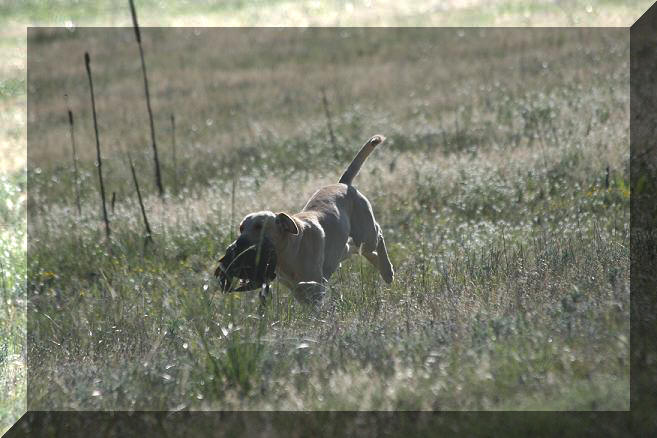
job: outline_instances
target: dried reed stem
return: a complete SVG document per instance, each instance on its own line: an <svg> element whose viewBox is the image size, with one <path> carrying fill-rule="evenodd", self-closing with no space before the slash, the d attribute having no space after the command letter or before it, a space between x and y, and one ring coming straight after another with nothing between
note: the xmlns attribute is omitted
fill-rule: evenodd
<svg viewBox="0 0 657 438"><path fill-rule="evenodd" d="M68 113L69 125L70 136L72 147L72 158L73 164L74 178L75 200L78 213L78 217L82 216L81 215L80 189L79 184L78 160L77 156L74 129L74 119L73 114L68 104L68 97L69 96L65 95Z"/></svg>
<svg viewBox="0 0 657 438"><path fill-rule="evenodd" d="M105 188L104 187L102 172L102 164L99 139L95 102L92 77L90 65L90 56L86 51L84 56L85 60L85 64L89 81L94 127L96 143L97 161L98 165L97 165L99 180L99 185L101 196L103 217L105 225L105 231L108 244L110 240L110 226L106 206Z"/></svg>
<svg viewBox="0 0 657 438"><path fill-rule="evenodd" d="M174 172L174 189L176 194L180 193L179 192L177 171L176 152L176 147L175 124L175 118L174 114L171 114L171 125L172 147L173 170Z"/></svg>
<svg viewBox="0 0 657 438"><path fill-rule="evenodd" d="M144 249L149 242L153 242L152 233L143 202L138 180L130 153L128 151L128 158L133 181L136 191L138 198L139 205L141 210L143 220L146 233L144 243Z"/></svg>
<svg viewBox="0 0 657 438"><path fill-rule="evenodd" d="M338 152L338 148L332 125L332 121L331 116L329 109L328 102L326 95L325 88L322 87L321 91L322 93L322 100L326 118L327 122L327 126L329 133L330 139L337 159Z"/></svg>
<svg viewBox="0 0 657 438"><path fill-rule="evenodd" d="M155 130L150 98L146 68L143 50L141 42L140 30L134 5L133 0L129 0L136 40L138 44L142 68L146 101L149 118L153 152L154 156L155 176L158 192L160 197L164 197L164 188L162 183L160 167L155 136Z"/></svg>

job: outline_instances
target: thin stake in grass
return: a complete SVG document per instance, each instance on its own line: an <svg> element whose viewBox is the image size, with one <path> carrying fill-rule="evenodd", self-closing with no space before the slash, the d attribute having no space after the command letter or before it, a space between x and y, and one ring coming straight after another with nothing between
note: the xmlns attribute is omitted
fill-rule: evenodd
<svg viewBox="0 0 657 438"><path fill-rule="evenodd" d="M174 190L177 195L179 191L177 172L176 151L176 147L175 124L175 115L171 114L170 118L171 122L172 149L173 170L174 176Z"/></svg>
<svg viewBox="0 0 657 438"><path fill-rule="evenodd" d="M86 69L89 81L94 127L96 143L97 160L98 164L97 166L99 179L99 185L101 197L103 217L105 225L105 231L108 244L110 240L110 226L106 206L105 188L104 186L102 174L102 164L99 139L95 102L92 77L90 65L90 57L87 51L84 56Z"/></svg>
<svg viewBox="0 0 657 438"><path fill-rule="evenodd" d="M332 121L325 90L322 86L321 93L322 91L322 100L326 118L327 120L327 127L329 132L330 140L332 144L336 158L338 154L338 148L332 125Z"/></svg>
<svg viewBox="0 0 657 438"><path fill-rule="evenodd" d="M74 179L75 196L75 200L79 218L81 215L80 191L79 182L79 175L77 163L78 161L77 156L75 139L74 130L74 119L73 114L68 104L68 97L66 94L65 97L68 112L69 126L70 136L72 147L72 155Z"/></svg>
<svg viewBox="0 0 657 438"><path fill-rule="evenodd" d="M154 158L156 183L160 197L164 197L164 188L162 183L160 167L155 136L155 130L150 98L146 68L143 50L141 42L140 32L133 0L129 0L135 34L139 49L144 83L145 95L150 124L150 128Z"/></svg>
<svg viewBox="0 0 657 438"><path fill-rule="evenodd" d="M153 244L152 233L145 209L143 202L137 177L132 159L130 154L128 151L128 156L130 168L134 185L136 190L144 224L146 233L144 241L144 248L145 250L149 242Z"/></svg>
<svg viewBox="0 0 657 438"><path fill-rule="evenodd" d="M234 174L232 179L231 198L231 211L230 228L231 238L234 238L234 232L235 226L234 228L235 222L234 223L235 211L235 204L236 182L236 178Z"/></svg>

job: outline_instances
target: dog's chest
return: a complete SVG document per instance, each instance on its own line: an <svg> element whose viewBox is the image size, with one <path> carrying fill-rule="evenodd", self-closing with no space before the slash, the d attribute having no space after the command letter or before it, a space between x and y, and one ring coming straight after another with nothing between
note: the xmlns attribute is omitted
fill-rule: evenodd
<svg viewBox="0 0 657 438"><path fill-rule="evenodd" d="M309 238L308 233L304 233L294 239L287 242L283 249L279 250L276 255L278 259L276 269L276 273L278 277L284 284L293 286L306 279L304 273L311 271L308 266L311 261L309 260L304 247L304 242L303 238Z"/></svg>
<svg viewBox="0 0 657 438"><path fill-rule="evenodd" d="M295 273L288 270L283 266L279 265L276 271L277 277L283 284L289 288L294 287L299 282L298 277Z"/></svg>
<svg viewBox="0 0 657 438"><path fill-rule="evenodd" d="M283 284L289 287L293 287L300 282L315 280L308 275L313 271L310 265L310 260L308 260L303 257L283 257L282 264L280 261L277 265L276 274Z"/></svg>

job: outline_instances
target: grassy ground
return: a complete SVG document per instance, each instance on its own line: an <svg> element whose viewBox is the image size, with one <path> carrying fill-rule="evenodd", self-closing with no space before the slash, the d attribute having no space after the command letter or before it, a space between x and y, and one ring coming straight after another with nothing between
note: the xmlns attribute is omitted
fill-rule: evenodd
<svg viewBox="0 0 657 438"><path fill-rule="evenodd" d="M455 253L449 245L454 245L466 236L468 241L473 238L483 250L478 253L482 261L486 250L490 251L489 261L496 255L495 250L500 242L492 240L491 236L499 236L499 219L493 220L497 227L486 231L489 234L485 240L471 229L444 231L437 241L435 228L445 229L444 224L438 225L435 216L425 220L426 215L432 215L424 210L427 204L435 204L432 208L447 205L451 210L457 206L471 205L468 215L478 215L487 210L486 216L498 213L497 203L500 199L506 202L501 204L514 210L510 216L522 223L530 220L534 222L542 221L514 237L516 246L520 241L523 251L531 241L535 245L536 240L528 240L531 234L540 230L546 224L543 217L547 214L549 218L557 208L575 209L578 213L585 212L589 221L614 221L613 239L607 241L606 247L624 250L619 267L621 274L627 276L627 251L624 242L625 236L619 232L627 226L625 195L628 193L624 153L627 144L625 120L627 111L624 70L619 70L619 74L605 73L603 82L615 87L619 83L625 84L617 90L618 96L613 100L602 93L597 96L601 101L594 101L595 95L587 95L582 89L579 94L572 94L564 77L552 77L550 83L544 84L538 80L538 85L524 82L531 79L531 69L524 76L512 76L523 80L514 87L512 80L506 82L507 74L497 74L498 82L506 84L499 90L499 96L508 95L508 106L512 108L495 115L494 123L498 123L498 119L507 120L505 127L490 126L486 130L481 130L482 120L472 123L472 114L491 118L490 105L481 108L475 106L481 103L472 99L472 102L467 102L469 92L474 95L474 91L460 90L453 94L452 81L460 79L460 73L454 71L435 81L441 84L443 96L438 100L435 95L425 100L442 104L434 114L440 116L440 123L435 118L426 122L416 121L414 126L396 121L393 116L385 114L390 107L391 98L395 104L409 109L406 116L398 109L395 117L412 119L424 115L426 112L417 95L422 95L424 91L417 91L415 96L397 95L386 90L386 95L379 102L388 103L376 111L383 113L378 122L361 108L350 107L365 100L363 95L350 82L337 84L318 82L326 86L335 122L340 126L335 129L340 137L341 153L333 152L325 156L326 134L322 129L324 122L321 106L318 106L317 80L303 92L308 98L297 98L294 101L296 106L304 101L313 101L305 105L313 107L311 114L313 123L299 111L295 116L302 126L296 132L288 126L279 132L271 152L279 155L275 165L265 169L257 168L248 172L254 177L240 181L236 216L253 207L271 206L271 208L299 208L302 201L318 183L333 182L341 169L351 157L350 155L363 136L369 135L375 130L390 134L385 118L392 120L393 131L411 137L405 139L399 136L390 138L395 141L388 142L386 151L368 162L365 174L359 177L359 186L374 201L378 216L388 216L384 221L389 235L398 234L396 240L404 250L393 257L395 264L405 263L415 270L416 256L407 255L417 249L404 243L409 238L409 229L418 230L412 223L415 220L417 226L426 222L427 226L420 228L422 235L432 236L434 247L453 256L451 264L446 265L458 270L458 257L474 257L476 252L467 252L464 249ZM4 431L25 410L25 326L24 284L19 280L25 276L25 173L20 170L25 167L26 105L25 69L26 69L25 25L61 25L84 26L84 25L130 25L127 8L105 2L80 2L75 5L63 2L4 2L0 6L3 27L0 33L0 53L5 61L0 66L0 169L2 169L2 189L0 190L1 233L3 280L3 305L0 312L0 325L3 340L0 351L0 431ZM234 153L224 152L239 145L250 145L249 154L256 154L256 159L247 167L250 168L262 159L260 145L264 141L270 144L270 131L279 129L276 121L271 116L272 111L259 111L253 107L256 102L266 102L266 99L258 99L258 93L263 90L269 98L273 93L270 88L261 86L255 93L246 77L241 87L242 93L249 95L249 105L240 105L239 91L233 89L234 82L228 82L226 89L210 91L210 95L222 103L213 109L206 99L208 84L189 83L192 81L178 80L170 74L171 65L157 64L165 47L153 41L147 42L147 57L152 75L165 76L156 82L156 87L163 85L161 81L176 84L180 95L163 97L156 106L156 117L160 117L158 135L162 137L160 141L167 148L167 113L178 108L173 100L193 94L195 99L206 100L201 106L210 115L218 112L228 104L236 113L231 115L232 118L239 118L240 122L228 123L225 114L216 118L195 117L193 111L175 111L179 120L179 142L193 151L181 152L183 155L178 168L185 171L179 173L181 193L194 193L194 200L168 202L167 209L174 209L174 226L166 223L171 220L164 217L164 209L160 208L158 202L151 198L147 203L151 215L159 215L157 226L167 237L157 236L160 241L165 240L171 248L178 248L183 258L196 269L204 272L211 266L211 260L227 240L229 216L225 197L229 195L225 187L221 185L231 173L236 159ZM651 2L637 1L636 2L593 1L551 4L532 2L531 6L523 1L476 2L442 2L440 7L433 7L429 2L413 2L413 9L398 2L285 2L228 4L224 2L220 5L205 2L200 10L182 10L172 2L158 3L137 1L141 24L152 25L400 25L400 24L444 26L444 25L615 25L626 26L632 23ZM568 386L568 379L575 380L572 374L556 386L563 390L553 391L549 403L545 394L522 390L524 383L518 387L516 393L518 402L501 401L495 404L497 408L566 408L575 402L585 404L585 400L611 399L605 398L605 391L610 391L619 396L614 401L628 396L623 388L627 381L623 376L625 368L620 364L615 371L607 373L612 376L622 376L612 381L617 383L603 384L607 378L598 376L593 377L590 384L579 384ZM47 123L58 132L46 146L53 150L53 157L46 156L44 168L51 168L47 172L53 172L65 180L61 184L53 184L46 188L47 184L39 183L42 200L59 211L53 214L59 223L62 221L61 214L70 215L70 175L67 176L66 166L68 167L62 94L51 89L47 113L55 118ZM511 138L511 144L516 145L529 142L531 131L546 131L546 128L537 128L543 122L530 121L540 117L540 107L534 117L518 105L513 109L514 99L524 92L528 94L524 100L528 108L542 100L545 105L545 96L540 95L541 90L561 91L561 96L555 102L556 107L565 101L580 101L579 105L556 116L560 127L559 135L546 140L548 134L543 134L544 143L540 143L535 139L531 146L514 147L512 154L508 151L499 154L498 145ZM69 91L77 112L78 128L86 132L78 132L84 145L81 147L85 160L89 159L91 146L89 115L83 112L89 110L85 104L84 76L76 53L72 65L76 78L70 80L62 79L68 89L80 87ZM97 215L97 195L95 193L95 174L88 162L83 165L83 195L86 218L82 222L87 229L82 232L89 248L89 242L95 241L97 236L88 228L94 228ZM115 162L109 166L109 172L117 172L110 178L113 189L119 191L122 200L131 196L129 184L122 183L126 172L119 156L112 152L106 159ZM136 123L126 125L130 135L134 130L140 133L141 139L133 136L128 144L131 148L140 148L142 156L138 157L144 169L144 184L149 184L147 134L141 125L139 129L133 129ZM275 175L275 180L290 176L287 172L301 172L303 174L296 183L299 185L290 193L281 195L274 185L264 183L263 171ZM113 222L123 213L124 222L130 222L129 226L115 225L115 231L118 228L132 229L129 239L138 234L138 219L134 217L136 207L120 201ZM131 85L123 88L124 93L135 92L135 107L144 104L138 100L140 92L138 84L131 84L139 75L134 53L126 56L131 64L124 71L132 75L128 81ZM548 184L554 178L564 178L555 190L560 193L570 189L568 202L546 201L555 195L540 189L541 184ZM626 323L619 323L621 328L613 328L615 323L609 323L603 333L617 333L621 345L618 350L621 356L628 350ZM575 164L557 165L556 160L567 144L571 147L573 142L580 146L576 152L566 151L578 155ZM591 125L595 128L597 122L608 126L605 129L614 127L614 135L609 136L604 129L595 140L588 128L582 132L584 126L594 120L592 113L601 108L597 121ZM577 292L572 299L576 309L586 308L595 315L604 315L609 312L604 306L615 305L608 302L613 300L598 299L602 306L581 306ZM180 43L175 52L190 65L186 69L176 66L179 73L188 75L195 72L194 64L200 60L190 54L180 53L184 49ZM568 70L574 72L581 67L584 71L579 74L576 83L587 86L590 66L579 66L571 61L562 61L569 65ZM468 331L472 330L472 315L477 315L479 307L472 307L474 313L465 313L456 319ZM106 74L113 66L94 55L94 68L97 75ZM519 180L511 184L510 173L515 172L506 161L513 159L516 166L531 165L514 176ZM524 55L518 55L515 64L528 64L531 57L531 46L524 45ZM491 152L487 155L465 151L463 145L470 145L475 150L482 141ZM453 215L451 211L441 219L453 228L464 218ZM130 261L143 270L147 260L163 256L161 253ZM597 231L591 231L592 225L583 228L580 236L587 236L589 246L595 241L592 237ZM256 200L247 195L255 186L260 189L270 188L270 192L265 192ZM466 184L471 184L475 172L478 180L476 194L470 193L466 196ZM492 189L485 184L492 174L497 202L487 201ZM58 288L69 287L74 276L75 270L67 274L61 272L53 273L53 276L69 276L67 283L59 284ZM454 50L454 56L443 62L447 68L460 59L460 45ZM524 258L506 256L510 267L513 259L517 265L522 260L526 267L529 260L528 253L522 253ZM441 171L436 178L431 173L427 160L435 159ZM271 351L287 351L284 345L275 346L278 350L264 350L256 355L261 362ZM386 305L395 309L402 301L410 315L410 306L414 301L403 299ZM165 159L166 180L171 187L172 184L170 157ZM306 145L305 141L313 143L307 154L295 156L299 145ZM395 285L394 290L402 290L414 284L408 277L403 277L403 282ZM322 138L298 139L309 128L312 132L319 132ZM116 132L107 138L103 148L115 148ZM204 198L210 194L221 201L211 209ZM474 286L468 284L464 274L461 274L461 294ZM539 145L543 162L527 161L532 155L536 155L536 148ZM509 250L510 237L506 236L507 224L503 223L505 233L501 248ZM606 164L608 161L612 174L609 188L605 184ZM356 263L342 269L348 273L360 272L360 264ZM570 328L575 317L580 321L587 320L580 310L571 314ZM435 282L442 277L449 278L436 267L431 277ZM102 86L107 94L111 86L116 86L116 76L108 76L112 80ZM287 328L288 335L296 330L303 332L303 325L300 322ZM396 195L399 190L409 200L406 205L398 206L396 202L402 195ZM195 287L209 284L204 278L201 285L198 277L194 272L192 280ZM536 323L541 322L551 328L551 321L539 313ZM454 110L454 104L446 110L441 108L453 96L458 110ZM601 152L592 146L597 142L606 145L610 150ZM332 160L333 175L325 171L325 160ZM517 190L517 202L513 203L510 196L511 185ZM536 194L534 202L540 200L543 204L531 204L525 194ZM210 119L212 123L222 123L221 130L203 124ZM400 323L391 316L390 319L381 320L380 327L386 320L395 327ZM591 248L584 252L585 260L594 260ZM111 120L105 125L107 129L124 124ZM414 79L422 79L422 75L406 79L406 88L412 85ZM224 154L220 164L213 164L216 153ZM490 287L503 288L501 280L488 283ZM572 308L567 300L562 301L562 312ZM470 117L466 125L457 123L458 117ZM60 202L51 202L49 194L61 196ZM611 204L612 210L618 212L611 219L606 210ZM620 313L624 316L620 321L628 314L621 299ZM222 301L213 296L213 312ZM64 77L61 71L68 67L58 62L59 77ZM353 313L344 314L340 320L353 320ZM581 267L573 267L573 271L585 269L581 258L577 259ZM473 135L470 128L478 124L480 132ZM243 402L246 405L265 403L264 400ZM586 205L597 205L595 212L588 212ZM467 68L467 63L476 56L472 52L463 64ZM420 145L416 154L407 145ZM259 80L259 70L257 68L250 74ZM449 190L437 184L447 182L455 187L449 186ZM134 370L126 373L136 378L140 374ZM515 281L516 276L506 274L507 281ZM540 287L546 288L556 283L547 281ZM417 397L426 406L427 395ZM441 156L452 149L463 150L455 155L452 150L444 157ZM246 132L234 139L232 133L241 131ZM196 290L189 289L189 297L196 297ZM479 83L487 76L485 71L480 73ZM456 240L444 240L444 236L451 234ZM322 356L315 355L314 349L311 357L321 361ZM606 117L605 109L618 116ZM124 44L134 50L134 46L130 46L129 35ZM410 170L419 164L422 170L417 172ZM434 132L427 132L426 126L432 124ZM581 215L577 218L577 227L582 226ZM203 316L210 322L212 315L209 312ZM214 138L219 138L213 148L209 148ZM376 169L380 174L370 175L367 172ZM379 187L381 175L387 183ZM51 269L62 269L57 261ZM558 293L553 298L552 306L556 306ZM554 166L550 177L547 164ZM438 188L446 191L437 198ZM530 338L515 332L519 339ZM122 53L110 52L111 56L122 56ZM352 71L352 76L346 79L350 81L358 74ZM400 186L398 179L410 181ZM524 275L528 276L531 271L524 267ZM173 273L177 282L184 278ZM460 342L464 352L468 343ZM216 80L226 85L226 78ZM122 85L111 91L111 94L120 90ZM509 118L517 120L512 125L508 122ZM466 179L455 171L465 172ZM212 361L206 352L205 362ZM446 295L439 301L443 307ZM244 334L244 328L233 333ZM465 108L473 108L469 116ZM37 213L35 221L43 221ZM132 115L143 119L142 113ZM286 118L283 115L278 120L285 122ZM579 131L567 125L579 126ZM617 102L624 102L620 110ZM530 125L526 130L524 127L528 120ZM516 310L507 310L513 316ZM450 82L444 82L443 79L450 77ZM628 405L615 402L619 407ZM104 109L101 122L107 113ZM416 301L417 306L427 305ZM604 230L596 225L594 230ZM175 235L169 231L177 228ZM567 289L562 284L561 293ZM496 316L486 319L489 321L496 319ZM146 407L150 402L140 402ZM102 51L102 44L95 49ZM521 129L513 136L513 130ZM386 205L393 205L392 209L387 209ZM202 374L202 368L194 370ZM204 242L211 237L212 243ZM160 316L169 317L161 311ZM146 342L152 334L144 337ZM535 304L533 301L526 304L530 306ZM454 319L445 317L445 322ZM544 338L545 333L536 334ZM110 44L116 50L116 43ZM367 312L367 306L360 311ZM549 146L544 146L545 141L549 142ZM340 276L339 282L346 281ZM216 224L218 228L212 228L212 224ZM607 234L599 234L607 239ZM567 367L567 359L562 366ZM559 169L565 170L562 176ZM517 284L527 285L526 281ZM66 404L63 396L60 401ZM222 152L217 150L221 144ZM573 357L588 356L580 354ZM492 62L489 56L486 62ZM208 65L204 59L202 65ZM497 253L498 259L503 253ZM603 290L601 285L596 290ZM365 323L360 328L363 332ZM389 170L393 175L387 176ZM398 344L403 343L399 337ZM553 382L555 375L549 379ZM552 273L552 278L558 274ZM545 384L543 388L551 387ZM443 320L442 314L438 319ZM193 343L187 342L188 347ZM425 125L425 128L416 128Z"/></svg>
<svg viewBox="0 0 657 438"><path fill-rule="evenodd" d="M130 31L33 31L29 35L30 102L28 291L29 303L29 408L94 409L629 409L629 333L628 42L623 31L360 30L185 31L155 30L145 33L159 141L169 195L163 204L155 195L139 73ZM355 256L332 278L330 294L320 309L304 308L279 284L263 313L254 294L222 295L210 275L218 256L234 234L235 219L255 209L298 210L317 186L335 181L364 139L378 131L390 139L367 163L357 183L372 202L388 242L397 277L387 288L368 265ZM106 186L118 199L110 215L114 235L108 246L102 240L87 93L80 61L83 50L90 50L94 70ZM124 161L127 148L136 156L157 246L144 250L138 209ZM79 218L74 208L64 92L78 120L76 131L81 157L83 211ZM178 190L174 185L169 115L176 114ZM330 145L320 90L325 87L338 144ZM234 212L231 192L236 183Z"/></svg>
<svg viewBox="0 0 657 438"><path fill-rule="evenodd" d="M0 180L0 246L0 298L2 302L0 309L0 390L0 432L2 432L26 411L26 370L24 364L25 355L26 319L25 289L26 267L26 240L25 203L26 180L24 173L12 177L2 176Z"/></svg>

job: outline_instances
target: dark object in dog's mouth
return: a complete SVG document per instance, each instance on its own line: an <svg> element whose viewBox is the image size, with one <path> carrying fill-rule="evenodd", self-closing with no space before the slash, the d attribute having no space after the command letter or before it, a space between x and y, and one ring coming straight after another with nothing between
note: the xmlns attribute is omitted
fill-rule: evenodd
<svg viewBox="0 0 657 438"><path fill-rule="evenodd" d="M227 248L224 256L219 261L219 265L213 274L218 278L222 292L234 292L256 290L275 279L276 257L274 247L266 237L262 239L259 246L248 241L247 237L240 237ZM237 286L233 286L235 277L240 280Z"/></svg>

